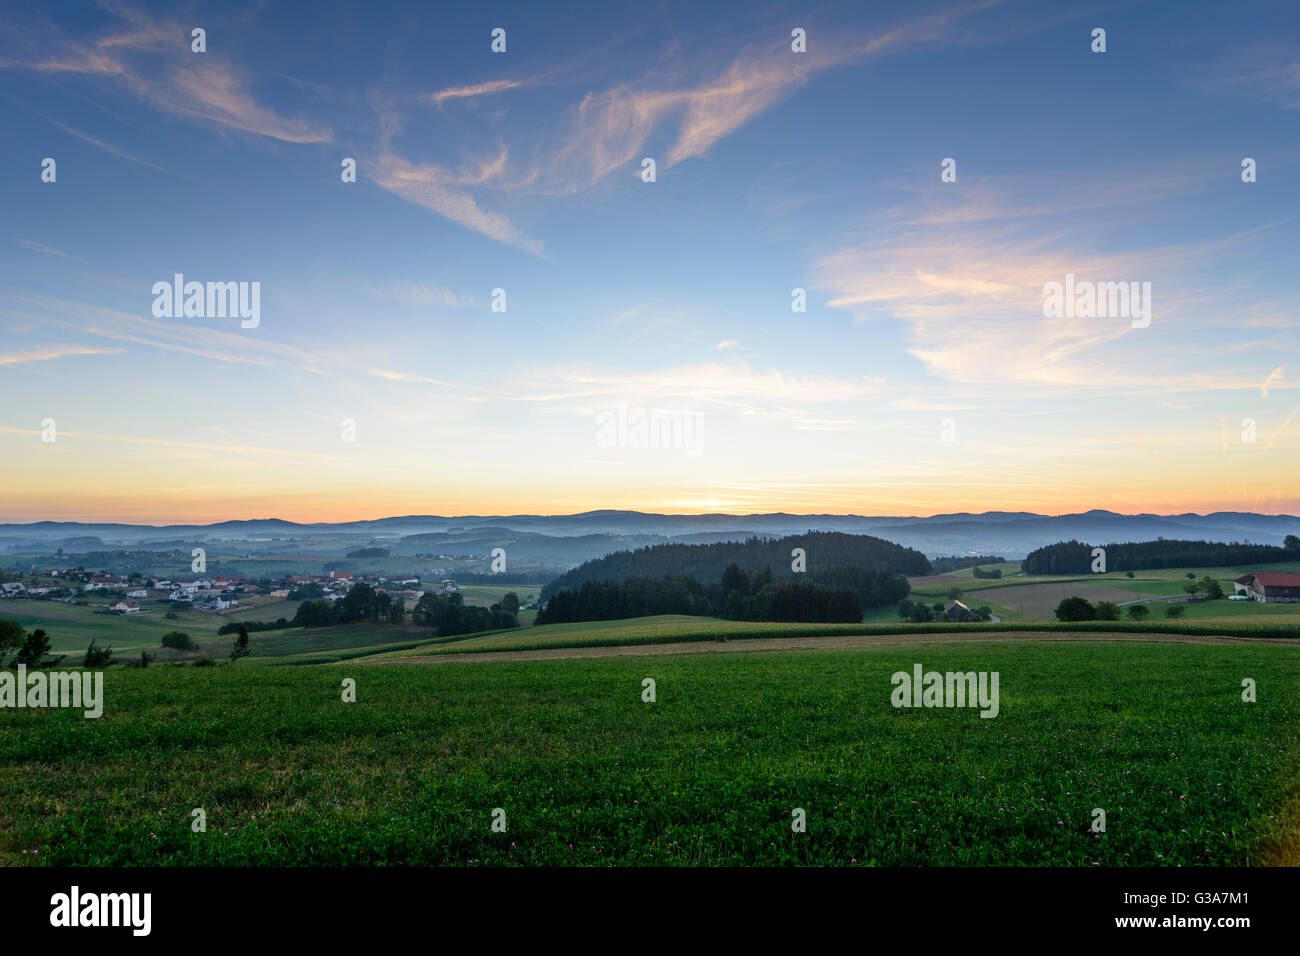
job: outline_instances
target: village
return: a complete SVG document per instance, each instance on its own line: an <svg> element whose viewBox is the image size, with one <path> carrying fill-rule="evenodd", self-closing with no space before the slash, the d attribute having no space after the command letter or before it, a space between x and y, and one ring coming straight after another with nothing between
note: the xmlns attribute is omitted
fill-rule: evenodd
<svg viewBox="0 0 1300 956"><path fill-rule="evenodd" d="M127 575L114 574L102 568L48 569L37 572L35 584L12 581L0 584L0 598L84 602L88 596L108 599L101 613L124 615L144 612L146 602L218 613L239 608L242 597L263 596L272 598L342 600L353 585L363 582L396 601L413 604L425 593L444 595L461 591L454 579L446 578L426 585L419 577L396 578L380 573L329 572L313 575L287 575L277 579L222 576L200 577L157 577L134 573Z"/></svg>

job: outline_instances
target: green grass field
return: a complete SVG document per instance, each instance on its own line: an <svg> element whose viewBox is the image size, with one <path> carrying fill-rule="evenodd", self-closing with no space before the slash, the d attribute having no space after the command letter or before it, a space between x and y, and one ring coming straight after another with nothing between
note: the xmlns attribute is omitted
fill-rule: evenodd
<svg viewBox="0 0 1300 956"><path fill-rule="evenodd" d="M909 598L929 602L946 600L951 587L962 589L962 600L972 606L987 604L1002 621L1051 621L1060 596L1076 595L1090 600L1147 601L1153 598L1187 596L1182 587L1190 582L1186 575L1191 572L1197 580L1207 575L1218 580L1226 595L1233 593L1231 581L1253 570L1300 572L1300 563L1280 563L1257 567L1222 567L1165 569L1136 572L1132 580L1123 572L1078 576L1016 575L1005 565L1003 579L973 579L969 569L951 574L965 579L935 583L917 579ZM1300 605L1261 605L1254 602L1235 602L1220 600L1186 606L1182 618L1205 623L1249 623L1260 620L1275 624L1290 618L1300 630ZM884 622L890 619L889 608L868 613L867 622ZM1165 602L1151 602L1151 617L1164 620ZM1052 592L1052 600L1045 602L1040 596L1045 589ZM1112 588L1127 593L1122 597L1114 594Z"/></svg>
<svg viewBox="0 0 1300 956"><path fill-rule="evenodd" d="M461 587L461 591L467 604L486 606L499 602L507 592L514 592L520 600L521 605L531 603L537 599L541 589L539 585L490 585L468 584Z"/></svg>
<svg viewBox="0 0 1300 956"><path fill-rule="evenodd" d="M0 607L0 617L19 621L26 629L44 628L50 636L52 653L68 655L64 664L76 667L91 639L113 648L116 661L130 660L146 649L157 654L159 661L191 658L199 655L176 654L160 647L161 636L171 630L183 631L200 644L202 654L219 660L227 658L235 639L235 634L217 635L217 630L226 623L253 620L273 621L281 617L292 618L300 601L261 599L246 608L220 614L191 610L176 611L174 620L166 618L167 605L145 604L150 610L130 615L95 614L95 608L108 602L94 599L88 607L55 602L7 600ZM431 630L413 625L379 625L353 624L324 628L296 628L256 632L250 635L251 659L280 663L338 660L375 647L402 646L429 641Z"/></svg>
<svg viewBox="0 0 1300 956"><path fill-rule="evenodd" d="M117 865L459 864L1196 865L1292 860L1299 837L1293 780L1300 765L1300 650L1286 646L985 644L510 664L112 670L105 674L105 716L90 721L70 711L6 711L0 725L0 864ZM968 709L894 709L889 675L918 663L936 669L999 672L1002 712L993 720ZM1241 702L1241 680L1258 680L1259 702ZM357 679L357 703L340 702L341 680ZM207 812L207 833L191 832L191 809ZM791 832L792 809L807 811L807 833ZM644 677L657 680L657 702L641 701ZM1105 834L1088 830L1097 806L1107 813ZM506 811L507 832L490 829L494 807Z"/></svg>
<svg viewBox="0 0 1300 956"><path fill-rule="evenodd" d="M852 624L814 624L736 621L685 615L662 615L622 620L555 624L430 640L392 653L378 653L378 658L550 649L642 645L741 639L892 635L924 637L957 633L987 633L997 635L1011 631L1059 633L1119 632L1136 634L1157 633L1204 637L1219 636L1295 638L1300 647L1300 627L1290 627L1291 619L1266 616L1249 622L1238 619L1169 621L1159 612L1146 622L1042 623L1022 620L999 624L989 623L948 624L942 623L910 624L894 618L880 623Z"/></svg>

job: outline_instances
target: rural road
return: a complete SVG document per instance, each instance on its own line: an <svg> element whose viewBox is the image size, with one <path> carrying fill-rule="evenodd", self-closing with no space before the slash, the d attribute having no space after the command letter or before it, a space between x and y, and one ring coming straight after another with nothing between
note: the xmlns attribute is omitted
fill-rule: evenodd
<svg viewBox="0 0 1300 956"><path fill-rule="evenodd" d="M901 635L866 635L796 638L745 639L595 647L571 647L530 650L428 655L380 660L362 658L339 662L337 666L448 663L518 662L609 657L643 657L685 654L751 653L968 642L1076 642L1080 641L1209 644L1288 644L1300 646L1296 640L1272 638L1243 638L1211 635L1199 636L1105 632L1082 633L1022 632L929 634L919 636Z"/></svg>

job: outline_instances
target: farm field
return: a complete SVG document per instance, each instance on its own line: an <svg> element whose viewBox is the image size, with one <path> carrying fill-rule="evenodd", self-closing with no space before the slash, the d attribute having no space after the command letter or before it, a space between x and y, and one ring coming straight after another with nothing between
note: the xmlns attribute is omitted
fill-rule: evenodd
<svg viewBox="0 0 1300 956"><path fill-rule="evenodd" d="M466 584L461 587L461 592L464 596L466 603L488 606L501 600L504 595L509 592L514 592L520 600L521 605L534 602L540 593L541 587L537 585L492 585Z"/></svg>
<svg viewBox="0 0 1300 956"><path fill-rule="evenodd" d="M662 615L631 619L546 625L534 628L504 630L424 642L414 647L376 655L375 659L542 649L628 646L753 639L787 639L893 635L924 640L942 640L948 634L985 634L993 641L1012 633L1068 634L1077 633L1165 634L1192 638L1228 636L1235 640L1296 638L1300 647L1300 629L1278 628L1278 619L1170 622L1160 618L1140 624L1129 622L1089 622L1072 624L1018 621L1002 623L947 624L943 623L913 624L894 620L876 624L813 624L770 622L745 622L684 615Z"/></svg>
<svg viewBox="0 0 1300 956"><path fill-rule="evenodd" d="M488 585L468 584L461 587L461 591L467 604L489 607L493 604L499 602L506 593L513 591L519 599L521 605L533 603L539 596L541 589L540 585ZM537 611L520 609L517 616L521 626L529 626L535 622Z"/></svg>
<svg viewBox="0 0 1300 956"><path fill-rule="evenodd" d="M910 599L931 602L945 599L953 586L962 588L962 601L973 607L987 603L1003 621L1034 620L1053 621L1055 608L1063 597L1080 596L1092 602L1107 601L1119 604L1137 601L1150 602L1153 616L1163 618L1165 603L1154 599L1187 596L1183 586L1189 583L1188 572L1197 579L1208 576L1218 580L1226 595L1233 592L1231 581L1252 570L1291 572L1300 567L1297 563L1281 563L1254 567L1175 568L1135 572L1134 579L1121 572L1082 576L1028 576L966 582L947 580L943 583L915 584L926 579L915 579ZM1275 624L1278 617L1292 616L1300 628L1300 605L1260 605L1253 602L1218 601L1185 605L1184 618L1206 621L1239 622L1268 617ZM868 621L885 620L883 613L873 612Z"/></svg>
<svg viewBox="0 0 1300 956"><path fill-rule="evenodd" d="M0 604L0 617L16 620L29 630L44 628L49 635L54 653L81 654L94 638L102 645L110 644L119 655L157 647L163 634L173 630L185 631L197 640L215 640L218 628L232 618L195 610L177 611L175 620L166 618L168 605L148 603L143 606L149 609L132 615L111 615L94 613L97 608L106 606L108 600L98 599L85 606L49 601L7 600ZM250 616L256 620L260 616L255 613ZM271 614L272 619L281 615Z"/></svg>
<svg viewBox="0 0 1300 956"><path fill-rule="evenodd" d="M250 620L274 620L282 616L292 618L299 601L265 599L263 605L220 614L191 610L177 611L174 619L166 618L167 605L147 605L151 610L129 615L94 614L96 604L83 606L44 601L6 600L0 607L0 617L18 621L27 629L43 628L50 634L52 653L69 655L64 665L75 666L92 639L113 648L115 660L124 661L137 657L141 649L157 653L159 662L200 657L159 647L162 635L175 629L186 633L200 645L203 654L219 660L227 657L236 636L216 634L222 624ZM250 634L250 658L288 658L299 655L325 654L328 659L337 659L339 651L429 640L430 629L413 625L379 625L353 624L326 628L296 628L256 632Z"/></svg>
<svg viewBox="0 0 1300 956"><path fill-rule="evenodd" d="M827 651L447 667L120 669L105 673L105 716L91 721L66 711L13 711L0 727L0 864L105 865L593 864L648 865L714 864L1158 866L1295 862L1300 833L1291 784L1300 762L1300 650L1285 646L972 643ZM1000 672L999 717L983 720L974 709L894 709L889 675L919 662L932 669ZM1240 701L1242 675L1258 679L1259 702ZM340 679L357 679L357 703L340 703ZM204 807L209 831L192 834L190 810ZM791 833L791 810L807 811L807 833ZM1107 833L1088 830L1096 806L1106 810ZM492 809L506 811L508 832L491 832ZM656 702L641 701L642 679L657 680Z"/></svg>
<svg viewBox="0 0 1300 956"><path fill-rule="evenodd" d="M998 601L1033 620L1050 620L1054 618L1054 611L1063 598L1078 595L1094 603L1101 601L1121 602L1135 600L1133 593L1116 587L1090 582L1077 583L1028 584L1020 587L973 591L963 595L962 601L973 607Z"/></svg>
<svg viewBox="0 0 1300 956"><path fill-rule="evenodd" d="M489 632L434 642L411 653L457 653L487 649L502 650L550 646L581 646L593 644L633 644L688 640L713 640L720 637L805 636L864 633L866 627L856 624L811 624L735 621L688 615L655 615L640 618L545 625L540 627Z"/></svg>

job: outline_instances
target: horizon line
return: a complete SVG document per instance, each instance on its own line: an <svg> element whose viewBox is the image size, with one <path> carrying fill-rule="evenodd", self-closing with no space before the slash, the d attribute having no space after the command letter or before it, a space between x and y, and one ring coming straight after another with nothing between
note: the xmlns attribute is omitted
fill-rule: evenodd
<svg viewBox="0 0 1300 956"><path fill-rule="evenodd" d="M231 523L273 522L304 527L367 523L401 520L434 519L449 521L524 518L553 519L574 518L600 514L635 515L666 518L693 518L716 517L739 518L766 518L782 516L794 518L872 518L925 520L966 515L977 517L992 515L1021 515L1038 518L1065 518L1098 514L1130 518L1151 518L1208 517L1221 514L1251 515L1274 518L1300 518L1287 512L1226 510L1201 512L1191 511L1172 513L1144 512L1119 512L1102 508L1052 514L1046 512L1001 510L940 512L928 515L914 514L863 514L855 512L822 512L808 513L781 511L757 512L732 512L720 511L674 512L642 511L637 509L595 508L586 511L548 514L524 512L489 514L444 515L432 513L396 515L328 521L300 521L278 517L225 518L211 522L169 523L137 522L113 519L71 520L39 519L32 521L0 520L0 527L31 527L37 525L120 525L130 527L159 529L193 527L208 528Z"/></svg>

